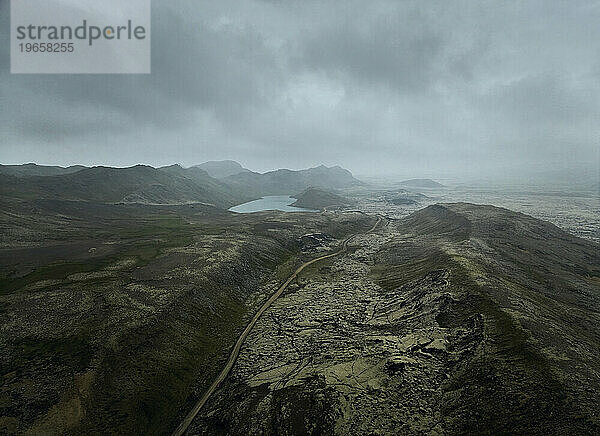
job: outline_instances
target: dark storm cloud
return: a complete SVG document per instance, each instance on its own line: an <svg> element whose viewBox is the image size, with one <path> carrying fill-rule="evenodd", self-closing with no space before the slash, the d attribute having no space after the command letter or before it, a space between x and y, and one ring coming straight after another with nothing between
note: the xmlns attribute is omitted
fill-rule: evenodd
<svg viewBox="0 0 600 436"><path fill-rule="evenodd" d="M232 158L258 169L340 163L357 172L380 172L419 175L507 174L507 169L526 171L529 166L562 166L564 170L597 165L600 111L599 2L362 2L342 1L239 2L155 1L153 5L152 42L152 76L18 76L9 74L7 43L0 47L2 66L0 73L0 160L6 162L37 161L47 163L165 164L178 161L188 165L209 159ZM7 0L0 0L0 37L7 42L8 16Z"/></svg>
<svg viewBox="0 0 600 436"><path fill-rule="evenodd" d="M343 76L341 80L351 78L359 80L367 86L382 83L394 90L405 92L418 92L427 87L436 79L435 75L444 42L443 37L438 29L433 28L424 16L413 9L403 10L382 11L374 16L366 18L362 26L349 22L350 17L344 17L341 26L326 26L308 37L303 45L301 62L305 68L336 73Z"/></svg>
<svg viewBox="0 0 600 436"><path fill-rule="evenodd" d="M206 22L190 22L172 10L160 6L154 9L152 75L62 75L10 76L7 66L2 73L2 92L7 100L18 102L27 118L18 119L16 125L24 135L42 136L51 135L61 136L78 135L94 128L92 120L96 121L98 130L131 128L131 123L150 123L164 128L177 127L186 120L186 113L197 108L206 108L224 117L235 116L238 111L249 104L258 104L261 92L275 81L269 79L273 58L266 55L260 35L249 29L235 29L228 25L212 30ZM245 74L259 67L262 74ZM3 111L8 123L12 114Z"/></svg>

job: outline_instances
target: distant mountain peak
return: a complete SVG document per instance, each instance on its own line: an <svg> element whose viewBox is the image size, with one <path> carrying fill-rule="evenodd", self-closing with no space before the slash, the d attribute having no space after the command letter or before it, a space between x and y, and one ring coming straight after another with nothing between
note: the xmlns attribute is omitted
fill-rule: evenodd
<svg viewBox="0 0 600 436"><path fill-rule="evenodd" d="M176 170L183 169L183 167L179 164L173 164L171 165L160 167L157 169L163 170L178 169Z"/></svg>
<svg viewBox="0 0 600 436"><path fill-rule="evenodd" d="M231 160L223 160L219 161L209 161L195 166L192 168L199 168L207 172L211 177L215 178L220 179L241 173L250 172L250 170L246 169L239 163L235 161Z"/></svg>
<svg viewBox="0 0 600 436"><path fill-rule="evenodd" d="M300 192L310 187L319 188L329 190L343 189L361 184L361 182L354 178L351 172L339 167L335 167L329 168L324 165L302 170L297 170L281 169L267 172L263 174L251 172L237 174L227 177L224 181L242 192L246 192L251 196L259 197L265 195L288 195Z"/></svg>

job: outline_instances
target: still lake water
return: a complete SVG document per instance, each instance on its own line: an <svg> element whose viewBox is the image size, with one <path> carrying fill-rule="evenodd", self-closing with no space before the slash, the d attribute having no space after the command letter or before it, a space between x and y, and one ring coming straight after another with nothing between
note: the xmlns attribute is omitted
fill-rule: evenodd
<svg viewBox="0 0 600 436"><path fill-rule="evenodd" d="M250 213L262 211L275 210L287 212L316 212L315 210L289 206L297 200L287 195L282 196L266 196L260 199L251 201L246 203L235 206L229 209L229 211L240 213Z"/></svg>

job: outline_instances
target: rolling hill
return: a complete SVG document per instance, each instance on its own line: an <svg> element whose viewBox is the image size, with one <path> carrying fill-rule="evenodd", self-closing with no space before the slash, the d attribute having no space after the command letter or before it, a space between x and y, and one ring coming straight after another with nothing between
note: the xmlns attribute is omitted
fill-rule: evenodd
<svg viewBox="0 0 600 436"><path fill-rule="evenodd" d="M1 188L4 196L20 199L42 199L71 200L108 203L177 204L196 202L210 204L223 208L227 208L234 204L245 201L245 197L234 195L230 188L213 179L200 169L184 169L178 166L160 169L142 165L126 168L96 167L84 169L75 173L52 176L34 176L23 179L5 176Z"/></svg>
<svg viewBox="0 0 600 436"><path fill-rule="evenodd" d="M317 188L311 187L296 196L297 201L290 206L321 210L328 207L350 205L351 201L348 199L332 192Z"/></svg>

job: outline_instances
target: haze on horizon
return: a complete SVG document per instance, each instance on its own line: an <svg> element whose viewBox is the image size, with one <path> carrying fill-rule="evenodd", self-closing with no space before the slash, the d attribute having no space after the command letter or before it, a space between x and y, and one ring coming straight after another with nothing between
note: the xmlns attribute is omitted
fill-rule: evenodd
<svg viewBox="0 0 600 436"><path fill-rule="evenodd" d="M10 75L8 43L0 45L0 163L72 164L126 166L142 163L158 166L179 163L188 166L210 160L233 159L254 170L340 165L358 174L392 174L446 178L507 178L531 175L549 177L557 173L598 182L600 167L600 25L600 1L456 2L365 2L179 1L153 2L152 75ZM0 0L0 36L8 42L9 1Z"/></svg>

